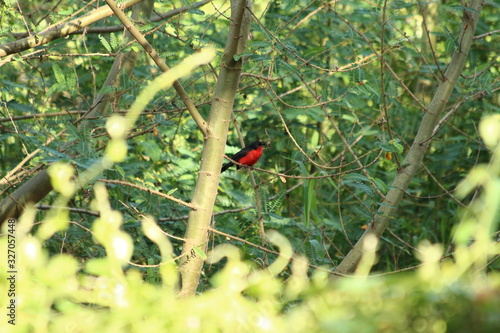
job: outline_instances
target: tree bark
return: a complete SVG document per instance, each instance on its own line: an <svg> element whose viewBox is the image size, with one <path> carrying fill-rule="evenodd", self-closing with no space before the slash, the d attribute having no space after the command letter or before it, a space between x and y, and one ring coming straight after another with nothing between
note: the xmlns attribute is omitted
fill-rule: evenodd
<svg viewBox="0 0 500 333"><path fill-rule="evenodd" d="M183 250L183 255L180 267L182 288L179 294L183 296L193 295L196 291L203 264L203 259L199 254L206 251L208 240L208 231L212 217L214 204L216 198L226 141L232 110L242 68L242 59L235 60L234 56L245 50L250 24L250 15L245 9L250 2L246 0L231 0L231 24L224 53L221 64L221 69L210 113L208 125L208 131L204 144L200 169L193 197L191 203L201 208L190 212Z"/></svg>
<svg viewBox="0 0 500 333"><path fill-rule="evenodd" d="M95 22L112 15L113 13L108 6L102 6L81 17L75 19L55 26L33 35L13 42L0 45L0 58L12 54L18 53L25 50L49 43L51 41L66 36L87 26ZM131 0L122 4L123 9L130 7L144 0Z"/></svg>
<svg viewBox="0 0 500 333"><path fill-rule="evenodd" d="M10 218L17 218L20 216L28 202L36 203L45 197L52 190L52 186L50 182L50 178L45 169L39 172L27 182L21 186L21 187L6 198L0 203L0 227L7 220Z"/></svg>

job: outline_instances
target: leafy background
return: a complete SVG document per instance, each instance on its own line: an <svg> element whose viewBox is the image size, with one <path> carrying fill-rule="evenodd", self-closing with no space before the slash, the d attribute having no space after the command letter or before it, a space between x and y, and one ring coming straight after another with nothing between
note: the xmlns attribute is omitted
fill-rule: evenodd
<svg viewBox="0 0 500 333"><path fill-rule="evenodd" d="M394 1L390 2L306 1L255 1L248 50L240 56L244 62L226 154L238 152L238 128L247 143L257 139L272 143L256 166L266 171L254 171L257 188L253 188L248 171L229 171L222 175L217 199L210 248L222 243L236 244L248 260L261 267L276 258L276 247L265 243L259 232L259 218L266 229L274 229L288 238L295 252L308 257L311 270L319 265L330 271L341 261L371 221L417 131L425 107L429 103L454 50L461 42L457 39L463 7L447 2ZM89 119L84 127L78 127L104 82L116 54L139 49L136 44L126 43L122 29L109 33L103 27L121 25L114 16L97 23L93 31L73 35L14 55L1 65L0 173L6 175L31 153L29 161L0 185L3 198L43 166L60 160L74 165L80 174L101 156L108 139L105 125L107 114ZM156 245L143 236L140 221L145 214L154 216L173 244L175 254L180 255L188 209L147 190L156 190L189 202L197 177L204 137L173 90L165 90L151 101L128 138L128 160L113 166L72 198L69 229L55 234L43 244L49 254L69 253L81 262L106 256L104 248L95 242L90 232L97 213L92 205L94 181L106 183L112 208L124 214L123 230L134 240L133 261L145 280L158 284L161 256ZM459 199L453 192L471 168L491 158L477 131L480 118L499 111L498 40L498 30L498 3L487 2L476 30L476 38L465 69L444 113L420 172L416 176L382 240L373 271L394 272L419 264L414 255L422 239L449 246L460 213L475 194ZM208 66L201 67L190 77L180 81L203 116L207 120L228 27L228 2L209 1L172 18L146 23L139 29L171 67L209 43L216 46L219 56ZM17 39L13 32L39 31L74 14L79 15L105 3L93 1L87 3L46 1L2 4L1 45ZM123 113L160 70L142 52L131 74L121 74L118 88L105 87L103 92L117 92L110 104L110 113ZM46 210L56 201L54 192L39 203L34 231L45 220ZM154 2L154 13L165 13L188 2ZM209 288L209 278L220 268L219 264L206 266L199 290ZM388 67L383 66L375 53L381 50ZM256 194L262 203L262 213L255 209ZM491 270L499 269L497 260L488 264ZM283 270L282 277L290 277L290 270Z"/></svg>

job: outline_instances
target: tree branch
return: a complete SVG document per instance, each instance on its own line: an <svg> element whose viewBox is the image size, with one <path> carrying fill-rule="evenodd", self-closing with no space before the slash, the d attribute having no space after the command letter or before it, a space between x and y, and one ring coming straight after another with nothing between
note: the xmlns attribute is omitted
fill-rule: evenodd
<svg viewBox="0 0 500 333"><path fill-rule="evenodd" d="M62 23L43 31L17 41L1 45L0 46L0 57L4 57L8 55L16 53L45 44L51 41L65 36L71 33L79 30L95 22L112 15L113 13L111 9L107 6L103 6L92 11L86 15L65 23ZM130 7L144 0L130 0L121 5L123 9Z"/></svg>
<svg viewBox="0 0 500 333"><path fill-rule="evenodd" d="M183 6L169 11L165 13L159 13L155 16L150 19L150 22L157 22L165 20L184 13L192 9L198 8L203 6L213 1L214 0L203 0L188 6ZM103 34L123 31L125 25L114 25L116 26L111 26L91 27L86 29L82 29L69 33L69 35L82 34ZM28 32L18 32L16 33L10 33L10 35L16 39L25 38L30 36Z"/></svg>
<svg viewBox="0 0 500 333"><path fill-rule="evenodd" d="M179 269L181 273L182 285L180 295L185 296L194 295L198 285L204 259L198 256L199 250L206 252L208 241L208 234L218 187L221 168L229 125L242 67L242 59L235 60L235 55L245 49L250 21L246 10L248 0L232 0L231 5L231 23L221 64L221 69L214 96L208 124L209 128L204 145L200 169L192 201L190 201L200 209L190 212L185 238L182 261Z"/></svg>
<svg viewBox="0 0 500 333"><path fill-rule="evenodd" d="M462 27L459 36L460 43L459 48L454 53L448 68L421 122L418 132L408 153L392 184L391 188L380 206L372 224L367 229L362 236L344 259L335 270L336 273L345 274L352 272L357 268L362 256L364 243L369 235L374 235L379 239L395 215L398 206L413 177L419 169L425 154L429 147L435 126L437 125L441 114L445 107L464 68L473 39L480 12L484 4L483 0L472 0L469 8L463 11Z"/></svg>
<svg viewBox="0 0 500 333"><path fill-rule="evenodd" d="M45 170L40 172L17 190L9 197L0 202L0 226L8 218L17 218L23 211L26 202L38 202L52 191L52 187L49 175ZM131 56L129 52L128 54L119 54L114 62L111 70L103 86L118 86L119 72L123 66L130 68L135 62L136 57ZM97 113L100 113L105 107L112 93L106 94L99 93L90 109L79 120L87 120ZM141 15L149 17L151 13L152 4L152 0L149 0L144 4L134 7L133 17L139 20ZM26 157L34 156L39 150L38 149ZM84 121L78 128L88 125ZM69 142L64 145L63 150L72 143ZM23 162L26 163L29 159L24 159ZM151 7L149 10L145 7ZM66 130L63 130L60 134Z"/></svg>
<svg viewBox="0 0 500 333"><path fill-rule="evenodd" d="M118 8L113 0L106 0L106 1L115 14L144 49L147 53L164 73L170 69L164 61L156 52L146 39L122 11ZM188 110L202 132L207 136L207 126L206 122L198 111L187 93L179 82L175 80L173 87L186 106Z"/></svg>

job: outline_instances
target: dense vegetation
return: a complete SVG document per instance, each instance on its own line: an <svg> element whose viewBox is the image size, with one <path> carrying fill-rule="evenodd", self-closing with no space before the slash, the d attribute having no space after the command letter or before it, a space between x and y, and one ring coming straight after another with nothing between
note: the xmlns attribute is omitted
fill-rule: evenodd
<svg viewBox="0 0 500 333"><path fill-rule="evenodd" d="M500 325L495 313L500 293L498 233L500 202L500 121L493 115L499 112L499 5L493 1L463 3L408 1L355 2L302 0L261 2L230 8L230 2L205 0L196 3L146 1L123 11L132 18L129 24L105 8L114 1L2 3L0 29L1 82L0 99L0 216L3 223L0 279L5 282L9 231L17 234L18 304L17 328L21 331L202 331L264 331L427 332L492 331ZM231 169L218 177L224 150L228 156L255 139L270 143L255 169ZM10 286L0 285L2 299ZM123 24L137 29L125 34Z"/></svg>

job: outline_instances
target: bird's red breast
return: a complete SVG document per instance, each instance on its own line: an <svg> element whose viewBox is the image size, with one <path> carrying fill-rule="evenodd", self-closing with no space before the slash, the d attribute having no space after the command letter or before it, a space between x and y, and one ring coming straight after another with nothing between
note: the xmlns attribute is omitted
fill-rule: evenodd
<svg viewBox="0 0 500 333"><path fill-rule="evenodd" d="M238 160L237 161L241 164L245 165L250 166L254 165L259 159L262 155L262 150L263 150L262 146L260 146L255 149L250 151L247 155Z"/></svg>

